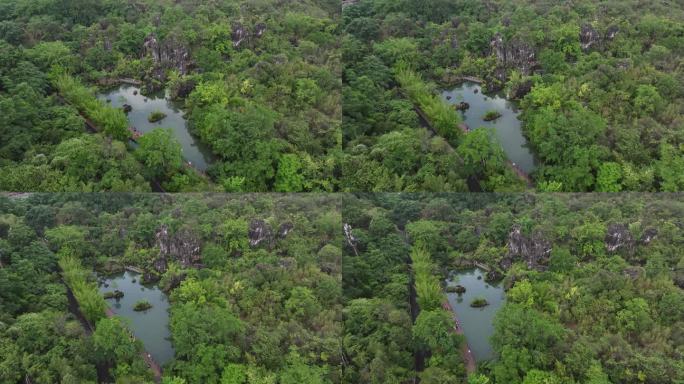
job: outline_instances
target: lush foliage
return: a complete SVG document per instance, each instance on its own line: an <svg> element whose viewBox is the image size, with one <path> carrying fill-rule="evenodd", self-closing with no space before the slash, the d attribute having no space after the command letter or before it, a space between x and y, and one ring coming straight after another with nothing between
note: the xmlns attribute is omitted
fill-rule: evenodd
<svg viewBox="0 0 684 384"><path fill-rule="evenodd" d="M210 3L106 0L99 2L88 0L69 1L49 0L39 2L0 0L0 177L0 190L25 191L137 191L162 188L168 192L189 191L332 191L338 188L334 175L341 139L341 112L338 43L336 36L338 6L331 1L307 1L288 4L273 0L255 2L224 0ZM165 88L185 111L191 131L215 154L207 178L187 167L158 167L158 155L151 161L149 151L140 155L142 164L136 164L128 152L137 152L127 142L130 134L125 113L98 100L95 93L120 82L139 83L147 95ZM81 175L78 164L55 161L57 147L92 134L84 129L84 117L102 132L103 148L91 153L102 169L101 175ZM165 139L159 134L148 134L148 147L167 148L165 140L156 145L149 141ZM151 114L150 119L164 124L163 115Z"/></svg>
<svg viewBox="0 0 684 384"><path fill-rule="evenodd" d="M437 83L439 88L450 88L464 76L482 78L487 89L506 91L510 98L521 100L523 130L542 165L532 175L540 191L678 191L682 189L684 84L682 61L684 50L684 9L681 4L643 3L637 0L611 1L536 2L513 0L404 1L362 0L344 7L342 36L344 128L343 188L351 190L463 190L463 183L455 182L468 176L451 167L441 168L448 155L429 145L413 106L421 106L428 116L437 113L425 103L435 95L432 87L421 86L421 101L405 89L408 84L418 84L420 78ZM491 191L515 190L519 188L506 168L497 166L484 177L483 189ZM413 147L413 168L393 169L388 160L407 147ZM453 131L437 129L438 133L454 146ZM389 147L383 143L389 135L403 146ZM395 70L408 62L413 71ZM496 143L479 146L485 151Z"/></svg>
<svg viewBox="0 0 684 384"><path fill-rule="evenodd" d="M189 383L335 383L341 380L340 336L342 331L341 253L340 238L341 219L336 195L205 195L39 194L24 197L0 199L0 350L4 353L0 368L0 381L11 383L27 380L35 382L149 382L153 376L142 357L142 343L131 340L129 325L117 317L105 317L105 303L93 279L95 270L100 277L128 266L142 269L147 281L156 281L167 293L171 304L169 326L175 358L164 367L164 380ZM46 329L31 335L22 332L28 319ZM185 243L199 244L178 254L161 252ZM256 241L249 228L260 224L263 237ZM67 300L66 287L71 289L78 307ZM77 324L82 314L87 323Z"/></svg>
<svg viewBox="0 0 684 384"><path fill-rule="evenodd" d="M354 245L346 243L343 284L348 301L345 317L345 350L353 363L347 376L354 382L378 382L392 376L392 381L408 381L417 376L428 382L473 383L675 383L684 373L681 356L684 340L681 332L684 316L684 261L679 250L684 242L679 226L684 204L679 196L627 194L621 195L588 194L574 195L404 194L375 194L347 198L342 219L353 227ZM478 373L466 378L461 370L452 371L453 378L440 381L446 372L429 369L443 362L435 357L446 357L451 367L461 356L434 352L453 351L445 328L451 316L440 315L441 281L450 270L471 266L476 262L492 270L487 279L503 278L507 301L495 317L492 344L497 359L479 364ZM414 245L410 253L420 313L410 318L411 297L406 288L406 258L409 253L397 228L404 228ZM401 354L417 350L428 345L433 353L424 365ZM401 338L414 319L412 342ZM362 353L361 345L372 350L374 354ZM370 316L379 310L383 317ZM373 344L377 337L386 341ZM354 300L352 295L368 297ZM402 310L401 316L390 311Z"/></svg>

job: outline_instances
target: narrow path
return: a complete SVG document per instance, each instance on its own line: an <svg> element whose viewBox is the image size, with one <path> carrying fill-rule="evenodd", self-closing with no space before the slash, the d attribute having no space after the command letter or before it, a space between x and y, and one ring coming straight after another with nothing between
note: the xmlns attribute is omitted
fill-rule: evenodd
<svg viewBox="0 0 684 384"><path fill-rule="evenodd" d="M420 311L417 301L417 293L415 289L415 283L413 273L409 272L409 304L411 315L412 323L415 323ZM416 350L414 353L414 368L415 372L422 372L425 367L425 352L421 350ZM410 248L410 244L405 230L399 230L406 245ZM410 255L407 255L407 264L409 268L409 271L412 271L412 261ZM417 375L414 378L414 383L419 383Z"/></svg>
<svg viewBox="0 0 684 384"><path fill-rule="evenodd" d="M461 346L461 353L462 357L467 373L471 374L475 372L477 367L476 364L475 359L469 346L467 340L464 335L464 341ZM463 335L463 330L459 319L456 313L450 304L447 299L447 301L443 302L443 309L451 312L454 323L453 329L455 333L459 335Z"/></svg>
<svg viewBox="0 0 684 384"><path fill-rule="evenodd" d="M141 356L148 366L153 373L157 383L160 383L162 378L162 371L161 367L152 357L146 350L141 351ZM109 307L107 307L106 312L107 317L110 318L116 316L116 313ZM135 336L129 330L131 338L135 340Z"/></svg>
<svg viewBox="0 0 684 384"><path fill-rule="evenodd" d="M62 284L65 286L68 303L68 309L72 314L81 324L85 332L86 336L90 337L94 330L93 326L89 323L81 311L78 303L70 287L62 280ZM109 372L110 366L105 362L96 362L96 369L98 383L108 383L114 381Z"/></svg>

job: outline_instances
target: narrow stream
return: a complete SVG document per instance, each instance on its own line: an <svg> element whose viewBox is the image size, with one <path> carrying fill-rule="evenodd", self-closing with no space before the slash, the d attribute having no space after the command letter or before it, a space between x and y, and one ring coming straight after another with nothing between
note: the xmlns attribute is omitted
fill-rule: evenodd
<svg viewBox="0 0 684 384"><path fill-rule="evenodd" d="M488 127L493 128L501 145L509 160L528 174L535 170L537 166L537 161L522 132L520 119L518 119L519 111L514 103L497 94L493 95L482 94L482 88L478 83L466 82L451 90L446 90L441 93L441 97L448 103L453 105L465 102L469 104L470 108L462 112L465 122L471 130L481 127ZM502 116L493 121L486 122L483 118L488 111L498 111Z"/></svg>
<svg viewBox="0 0 684 384"><path fill-rule="evenodd" d="M460 285L466 288L465 294L447 293L449 302L459 318L466 339L472 351L476 361L488 360L494 358L494 352L490 342L490 338L494 332L493 321L495 315L505 301L505 293L500 284L490 284L485 281L485 272L480 269L454 270L447 281L448 286ZM476 298L484 298L490 304L484 307L474 308L469 305Z"/></svg>
<svg viewBox="0 0 684 384"><path fill-rule="evenodd" d="M184 159L201 171L205 171L212 159L211 151L190 133L184 116L184 112L168 99L168 95L162 93L149 96L143 96L137 87L129 85L122 86L99 95L98 98L116 108L121 108L125 104L131 105L132 109L127 115L131 126L143 133L149 132L156 128L170 128L181 146ZM150 114L155 111L159 111L167 115L164 119L154 123L147 121Z"/></svg>
<svg viewBox="0 0 684 384"><path fill-rule="evenodd" d="M111 292L118 290L123 292L124 296L117 300L112 298L106 300L110 308L119 316L128 320L128 325L136 338L143 342L145 348L158 364L163 365L174 357L174 351L170 339L170 331L168 327L169 319L169 304L166 294L156 286L145 286L140 283L140 274L127 271L122 273L99 278L100 282L99 287L100 293ZM139 300L145 300L152 304L151 308L145 311L134 311L133 308Z"/></svg>

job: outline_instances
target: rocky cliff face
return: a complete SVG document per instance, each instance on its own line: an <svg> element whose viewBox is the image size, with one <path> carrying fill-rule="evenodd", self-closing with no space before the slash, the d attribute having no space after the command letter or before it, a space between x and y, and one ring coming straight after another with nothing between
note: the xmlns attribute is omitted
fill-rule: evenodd
<svg viewBox="0 0 684 384"><path fill-rule="evenodd" d="M143 45L143 57L150 56L156 66L166 69L176 69L182 75L187 74L189 69L192 64L189 49L182 43L172 36L160 42L155 34L151 32L145 39Z"/></svg>
<svg viewBox="0 0 684 384"><path fill-rule="evenodd" d="M537 66L536 53L533 47L529 44L523 41L514 39L506 43L501 35L497 34L490 43L493 52L496 56L499 67L507 69L517 69L522 75L526 76L531 74L533 69Z"/></svg>
<svg viewBox="0 0 684 384"><path fill-rule="evenodd" d="M352 227L348 223L344 223L343 228L345 238L347 245L348 245L353 249L354 253L358 256L358 251L356 246L357 242L357 239L353 236L352 231Z"/></svg>
<svg viewBox="0 0 684 384"><path fill-rule="evenodd" d="M637 241L629 230L627 225L623 224L611 224L607 230L605 241L606 248L608 252L615 252L622 249L628 252L628 254L632 254L638 244L643 245L647 245L657 237L657 230L654 228L647 228Z"/></svg>
<svg viewBox="0 0 684 384"><path fill-rule="evenodd" d="M508 246L508 253L502 260L500 264L501 268L505 270L509 269L514 262L518 261L522 261L526 263L528 268L539 270L545 270L548 263L552 248L550 243L542 237L540 233L535 233L530 236L526 236L521 233L521 228L515 225L509 234Z"/></svg>
<svg viewBox="0 0 684 384"><path fill-rule="evenodd" d="M175 234L171 235L167 226L163 224L155 233L156 245L160 251L159 257L155 261L153 265L154 269L160 273L164 273L167 269L169 260L177 261L185 268L192 266L200 262L201 258L201 243L198 236L186 229L182 229Z"/></svg>
<svg viewBox="0 0 684 384"><path fill-rule="evenodd" d="M263 23L259 23L255 24L251 29L241 23L237 22L232 25L231 39L233 43L233 47L237 49L242 47L253 37L259 38L263 36L267 29L267 25Z"/></svg>
<svg viewBox="0 0 684 384"><path fill-rule="evenodd" d="M608 252L614 252L621 248L626 249L631 251L634 247L635 242L633 237L626 225L620 224L611 224L608 228L605 239L606 248Z"/></svg>
<svg viewBox="0 0 684 384"><path fill-rule="evenodd" d="M250 221L248 232L249 243L251 247L265 246L270 249L272 249L277 239L285 239L294 229L294 224L290 222L284 222L279 225L277 231L274 231L270 224L263 220L259 219L254 219Z"/></svg>
<svg viewBox="0 0 684 384"><path fill-rule="evenodd" d="M607 29L604 35L603 35L590 24L585 24L581 26L580 37L580 43L581 47L585 52L593 48L598 48L603 46L607 43L611 41L618 35L619 31L619 27L615 26L612 26Z"/></svg>
<svg viewBox="0 0 684 384"><path fill-rule="evenodd" d="M271 248L274 238L273 233L271 226L263 220L255 219L250 222L248 234L250 246L255 247L261 244L265 244Z"/></svg>
<svg viewBox="0 0 684 384"><path fill-rule="evenodd" d="M166 79L166 70L171 69L177 70L179 74L186 75L194 64L191 58L189 49L175 37L172 36L161 42L153 32L145 38L142 49L142 56L151 58L154 65L154 69L151 77L146 80L146 86L149 91L154 91L160 89L162 84Z"/></svg>

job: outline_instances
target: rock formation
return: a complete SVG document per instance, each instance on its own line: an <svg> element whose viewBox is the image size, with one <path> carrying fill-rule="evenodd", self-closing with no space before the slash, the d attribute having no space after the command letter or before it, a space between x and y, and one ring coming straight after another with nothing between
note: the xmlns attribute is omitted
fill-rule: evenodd
<svg viewBox="0 0 684 384"><path fill-rule="evenodd" d="M584 24L581 28L580 35L580 43L581 47L585 52L595 47L600 47L604 46L607 42L612 41L616 37L619 32L619 27L613 25L607 29L603 37L600 32L595 29L592 25L588 24Z"/></svg>
<svg viewBox="0 0 684 384"><path fill-rule="evenodd" d="M263 23L258 23L253 26L253 31L250 31L246 26L239 22L237 22L232 25L231 39L233 43L233 48L241 48L245 43L249 41L252 36L259 38L263 36L267 29L267 25Z"/></svg>
<svg viewBox="0 0 684 384"><path fill-rule="evenodd" d="M357 239L353 236L352 231L352 227L348 223L344 223L343 228L345 239L347 243L353 250L356 256L358 256L358 251L356 247L357 241Z"/></svg>
<svg viewBox="0 0 684 384"><path fill-rule="evenodd" d="M631 251L634 246L634 240L632 235L626 225L620 224L611 224L608 228L605 239L606 248L608 252L614 252L621 248L625 248Z"/></svg>
<svg viewBox="0 0 684 384"><path fill-rule="evenodd" d="M294 228L294 224L290 222L285 222L280 225L278 231L278 237L282 239L286 237Z"/></svg>
<svg viewBox="0 0 684 384"><path fill-rule="evenodd" d="M533 69L537 66L536 53L533 47L529 44L518 39L514 39L508 42L504 42L503 37L498 32L491 41L490 44L492 51L497 56L498 68L509 69L516 69L524 76L530 75Z"/></svg>
<svg viewBox="0 0 684 384"><path fill-rule="evenodd" d="M248 232L249 242L250 246L255 247L262 243L266 243L271 248L274 238L272 229L270 225L263 220L257 219L253 219L250 223Z"/></svg>
<svg viewBox="0 0 684 384"><path fill-rule="evenodd" d="M580 42L581 48L585 51L589 50L593 46L601 44L601 37L600 33L589 24L585 24L581 26L580 38Z"/></svg>
<svg viewBox="0 0 684 384"><path fill-rule="evenodd" d="M167 269L169 260L177 261L185 268L196 265L201 259L201 244L198 236L186 229L182 229L172 235L169 234L169 230L166 225L162 225L155 234L156 244L160 251L159 257L154 262L153 266L156 271L163 274Z"/></svg>
<svg viewBox="0 0 684 384"><path fill-rule="evenodd" d="M529 79L513 85L508 95L508 99L519 100L525 97L532 89L534 84L532 80Z"/></svg>
<svg viewBox="0 0 684 384"><path fill-rule="evenodd" d="M156 67L166 69L174 69L178 70L179 74L184 75L188 73L192 63L190 57L189 49L175 37L171 36L164 41L160 42L154 33L150 33L145 39L143 45L143 56L150 56Z"/></svg>
<svg viewBox="0 0 684 384"><path fill-rule="evenodd" d="M651 241L657 237L657 230L654 228L649 228L644 231L644 232L640 238L639 241L641 244L646 245L650 243Z"/></svg>
<svg viewBox="0 0 684 384"><path fill-rule="evenodd" d="M540 233L536 232L529 236L522 235L520 226L514 226L512 230L509 234L508 246L508 253L502 260L500 264L501 268L505 270L509 269L514 262L518 261L522 261L526 263L528 268L539 270L545 270L551 253L551 244L542 237Z"/></svg>

